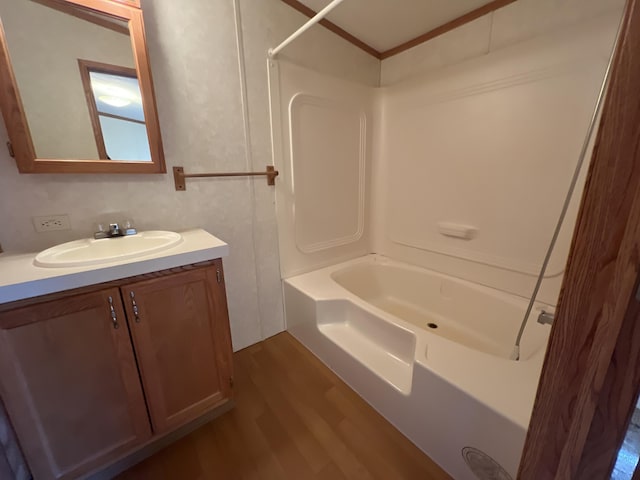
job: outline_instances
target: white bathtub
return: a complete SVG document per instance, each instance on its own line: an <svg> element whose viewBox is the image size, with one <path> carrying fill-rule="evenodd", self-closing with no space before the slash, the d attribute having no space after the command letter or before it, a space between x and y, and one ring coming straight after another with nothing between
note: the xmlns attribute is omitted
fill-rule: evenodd
<svg viewBox="0 0 640 480"><path fill-rule="evenodd" d="M477 479L463 459L462 450L471 447L485 452L515 478L529 421L550 327L538 324L534 318L544 305L536 305L522 339L520 362L509 360L515 338L527 305L526 299L375 255L371 255L287 279L284 283L287 329L418 446L456 479Z"/></svg>

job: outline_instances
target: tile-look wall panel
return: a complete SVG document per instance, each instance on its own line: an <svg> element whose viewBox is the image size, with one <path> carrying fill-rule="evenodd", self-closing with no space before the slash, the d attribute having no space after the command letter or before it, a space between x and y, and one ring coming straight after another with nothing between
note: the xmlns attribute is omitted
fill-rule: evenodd
<svg viewBox="0 0 640 480"><path fill-rule="evenodd" d="M37 251L52 245L92 234L96 220L112 218L132 218L140 229L161 229L178 230L200 226L231 244L231 255L224 260L234 349L242 348L283 329L277 235L273 189L267 187L264 179L224 179L190 180L187 192L175 192L172 175L20 175L3 145L8 137L0 121L0 234L0 241L5 251ZM249 157L246 148L233 0L192 0L186 3L167 0L147 0L142 2L168 170L180 164L188 171L244 170L250 157L255 168L263 168L271 159L265 52L272 42L288 36L305 18L277 0L249 1L243 11L249 111L252 144ZM306 61L318 60L318 66L337 75L342 73L369 85L378 81L378 62L368 63L367 55L318 26L295 44L288 55L305 55ZM34 233L31 216L69 213L73 230L60 232ZM369 65L368 69L359 72L359 64Z"/></svg>

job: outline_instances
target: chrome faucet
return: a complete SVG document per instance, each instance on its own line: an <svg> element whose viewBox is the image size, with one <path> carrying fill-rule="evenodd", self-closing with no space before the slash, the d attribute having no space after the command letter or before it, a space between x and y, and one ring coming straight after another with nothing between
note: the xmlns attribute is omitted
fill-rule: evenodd
<svg viewBox="0 0 640 480"><path fill-rule="evenodd" d="M545 325L543 324L551 325L553 322L554 318L554 314L552 313L547 312L544 310L542 310L539 315L537 321L539 323Z"/></svg>
<svg viewBox="0 0 640 480"><path fill-rule="evenodd" d="M93 234L95 239L100 239L118 237L133 235L137 234L137 230L133 228L130 221L126 221L124 229L117 223L109 223L109 227L108 231L105 231L103 225L98 226L99 230Z"/></svg>

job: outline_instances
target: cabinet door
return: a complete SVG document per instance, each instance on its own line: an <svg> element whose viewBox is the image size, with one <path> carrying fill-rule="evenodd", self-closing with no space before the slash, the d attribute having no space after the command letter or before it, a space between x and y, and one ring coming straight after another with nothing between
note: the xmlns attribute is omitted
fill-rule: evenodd
<svg viewBox="0 0 640 480"><path fill-rule="evenodd" d="M231 397L231 346L225 290L222 281L222 262L216 259L214 266L201 267L128 285L122 289L154 432L161 433L175 428L197 417Z"/></svg>
<svg viewBox="0 0 640 480"><path fill-rule="evenodd" d="M37 480L74 478L119 456L150 437L150 426L119 290L115 288L46 302L0 313L0 391L34 476Z"/></svg>

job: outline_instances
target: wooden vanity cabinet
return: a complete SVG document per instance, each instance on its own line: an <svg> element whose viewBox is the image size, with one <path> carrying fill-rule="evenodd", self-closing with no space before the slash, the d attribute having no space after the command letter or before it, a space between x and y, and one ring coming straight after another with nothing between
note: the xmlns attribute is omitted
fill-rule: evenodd
<svg viewBox="0 0 640 480"><path fill-rule="evenodd" d="M198 266L183 267L84 289L0 306L0 393L35 479L72 479L104 467L150 444L231 399L232 354L221 259Z"/></svg>
<svg viewBox="0 0 640 480"><path fill-rule="evenodd" d="M231 351L225 291L223 287L221 267L195 270L155 279L146 280L125 286L122 290L143 385L147 400L153 431L159 433L169 431L199 416L231 395L231 357L227 354Z"/></svg>
<svg viewBox="0 0 640 480"><path fill-rule="evenodd" d="M36 304L0 314L0 372L1 394L35 478L72 478L101 464L104 460L122 454L151 437L151 431L146 415L146 408L118 288L111 288L100 291ZM114 309L115 321L109 311L112 304Z"/></svg>

